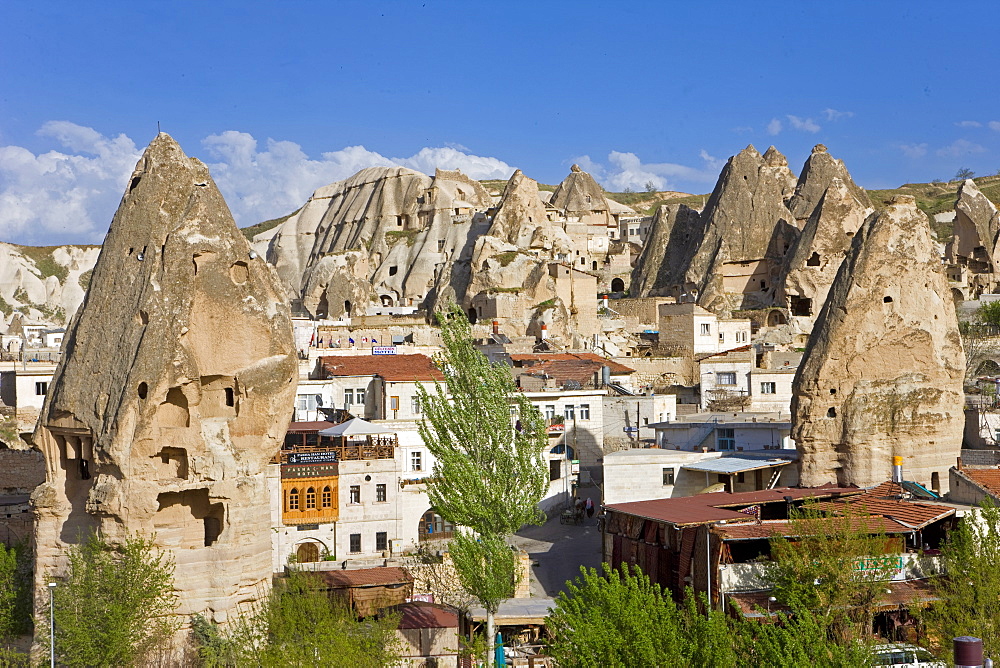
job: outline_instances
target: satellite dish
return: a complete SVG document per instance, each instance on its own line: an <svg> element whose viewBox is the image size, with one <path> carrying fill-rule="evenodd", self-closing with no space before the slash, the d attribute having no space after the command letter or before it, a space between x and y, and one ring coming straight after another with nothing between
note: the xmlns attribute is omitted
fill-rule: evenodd
<svg viewBox="0 0 1000 668"><path fill-rule="evenodd" d="M316 405L322 407L323 405L323 400L322 395L316 394L318 395L315 395Z"/></svg>

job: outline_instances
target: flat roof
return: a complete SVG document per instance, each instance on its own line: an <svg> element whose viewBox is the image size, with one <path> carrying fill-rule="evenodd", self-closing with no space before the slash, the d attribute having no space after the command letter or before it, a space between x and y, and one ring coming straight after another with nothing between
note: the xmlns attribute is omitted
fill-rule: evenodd
<svg viewBox="0 0 1000 668"><path fill-rule="evenodd" d="M525 598L507 599L501 602L495 617L496 624L506 625L519 625L542 624L549 613L555 606L555 600L551 598L533 598ZM470 606L470 613L474 621L486 621L486 611L482 606Z"/></svg>
<svg viewBox="0 0 1000 668"><path fill-rule="evenodd" d="M698 471L710 473L729 474L783 466L792 463L795 459L787 459L775 458L762 460L739 457L722 457L716 459L681 465L681 468L693 471Z"/></svg>

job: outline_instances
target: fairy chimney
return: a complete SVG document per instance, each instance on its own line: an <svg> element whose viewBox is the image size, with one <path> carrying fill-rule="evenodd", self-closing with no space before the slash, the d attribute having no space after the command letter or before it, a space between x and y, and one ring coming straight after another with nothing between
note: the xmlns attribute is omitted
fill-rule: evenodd
<svg viewBox="0 0 1000 668"><path fill-rule="evenodd" d="M159 133L138 162L106 238L86 298L67 331L63 354L33 437L46 458L47 480L32 495L36 511L36 585L64 571L66 548L96 530L112 542L137 533L153 538L176 562L175 581L182 619L199 612L217 623L225 623L237 604L256 599L267 587L271 573L268 496L264 468L278 451L293 404L297 371L288 303L273 269L251 251L203 162L186 157L172 137Z"/></svg>
<svg viewBox="0 0 1000 668"><path fill-rule="evenodd" d="M801 455L801 484L814 485L830 482L868 486L889 480L893 456L904 457L904 477L946 493L949 468L960 454L963 432L963 380L965 361L954 308L927 218L916 206L912 196L897 196L886 210L869 218L855 237L820 313L793 385L793 436Z"/></svg>

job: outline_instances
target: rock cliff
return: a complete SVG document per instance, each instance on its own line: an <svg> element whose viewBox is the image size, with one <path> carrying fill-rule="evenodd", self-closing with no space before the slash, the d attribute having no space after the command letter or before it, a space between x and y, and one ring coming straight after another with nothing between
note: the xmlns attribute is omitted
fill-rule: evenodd
<svg viewBox="0 0 1000 668"><path fill-rule="evenodd" d="M101 248L96 246L29 247L0 243L0 333L13 316L15 310L21 312L30 322L40 322L55 325L65 325L82 302L89 283L90 275Z"/></svg>
<svg viewBox="0 0 1000 668"><path fill-rule="evenodd" d="M684 268L686 263L703 239L705 232L705 219L696 211L682 204L660 205L651 222L649 235L635 264L631 281L631 293L644 296L672 296L682 300L695 285L686 283Z"/></svg>
<svg viewBox="0 0 1000 668"><path fill-rule="evenodd" d="M974 181L968 179L960 187L956 197L953 239L946 249L947 258L964 276L964 281L970 289L969 298L977 298L983 292L993 292L997 285L1000 254L1000 213L990 200L979 190Z"/></svg>
<svg viewBox="0 0 1000 668"><path fill-rule="evenodd" d="M297 372L288 303L273 268L252 253L203 163L187 157L169 135L159 134L148 147L136 167L103 245L87 296L67 331L62 360L55 374L34 435L34 443L46 456L46 482L32 494L38 519L35 537L37 583L61 572L66 546L97 530L113 541L136 531L153 537L176 561L175 583L183 619L197 612L223 624L238 604L256 599L267 588L271 573L270 509L264 470L280 446L294 400Z"/></svg>
<svg viewBox="0 0 1000 668"><path fill-rule="evenodd" d="M826 483L873 485L890 478L892 456L904 456L904 476L931 488L947 491L948 471L960 453L964 425L963 396L964 355L955 312L927 218L916 206L912 196L897 196L886 210L869 218L855 237L817 321L792 387L793 436L801 453L801 481L805 486Z"/></svg>

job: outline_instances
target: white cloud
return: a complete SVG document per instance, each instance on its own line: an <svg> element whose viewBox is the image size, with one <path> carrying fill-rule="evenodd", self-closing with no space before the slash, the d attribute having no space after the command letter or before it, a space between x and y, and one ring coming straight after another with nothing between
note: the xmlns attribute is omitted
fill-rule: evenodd
<svg viewBox="0 0 1000 668"><path fill-rule="evenodd" d="M970 141L963 139L957 139L949 145L936 150L936 154L941 157L955 158L975 154L982 153L986 151L985 147Z"/></svg>
<svg viewBox="0 0 1000 668"><path fill-rule="evenodd" d="M854 116L854 112L848 111L839 111L831 108L827 108L822 111L828 121L836 121L845 118L850 118Z"/></svg>
<svg viewBox="0 0 1000 668"><path fill-rule="evenodd" d="M53 139L65 150L53 150L36 155L20 146L0 146L0 239L25 243L99 243L105 234L128 178L140 154L133 141L124 135L108 138L92 129L64 121L54 121L44 124L36 134Z"/></svg>
<svg viewBox="0 0 1000 668"><path fill-rule="evenodd" d="M673 163L644 163L635 153L611 151L608 156L608 165L596 162L587 155L576 157L573 161L590 174L609 191L620 192L626 189L644 190L649 182L659 190L684 190L692 188L699 189L706 183L714 183L718 176L718 170L724 162L702 150L699 155L705 164L703 168L694 167Z"/></svg>
<svg viewBox="0 0 1000 668"><path fill-rule="evenodd" d="M927 154L928 146L925 142L920 144L900 144L898 147L906 158L916 159L922 157Z"/></svg>
<svg viewBox="0 0 1000 668"><path fill-rule="evenodd" d="M980 122L972 120L965 120L954 123L957 127L970 128L978 128L983 126Z"/></svg>
<svg viewBox="0 0 1000 668"><path fill-rule="evenodd" d="M987 125L991 130L996 131L1000 131L1000 121L990 121Z"/></svg>
<svg viewBox="0 0 1000 668"><path fill-rule="evenodd" d="M822 128L811 118L806 118L804 119L794 115L786 115L793 128L803 131L813 133L817 132Z"/></svg>
<svg viewBox="0 0 1000 668"><path fill-rule="evenodd" d="M101 243L119 203L128 178L142 152L128 136L106 137L93 129L65 121L54 121L44 124L37 134L56 141L60 149L36 154L21 146L0 145L0 241L31 244ZM213 176L239 224L244 226L285 214L301 206L316 188L349 176L366 167L401 165L433 175L435 168L460 169L472 178L508 178L515 168L496 158L474 155L458 146L422 149L408 158L389 158L360 146L351 146L310 158L297 143L267 139L263 146L249 133L230 130L206 137L201 144Z"/></svg>
<svg viewBox="0 0 1000 668"><path fill-rule="evenodd" d="M778 135L783 129L783 125L781 121L777 118L773 118L768 124L766 128L767 133L772 136Z"/></svg>

